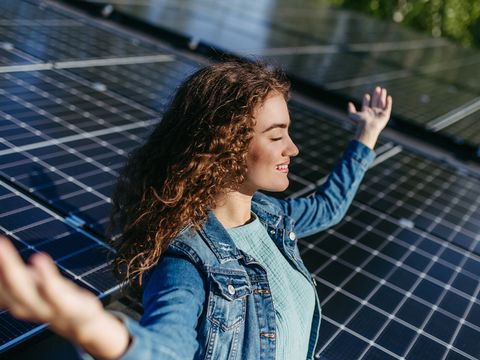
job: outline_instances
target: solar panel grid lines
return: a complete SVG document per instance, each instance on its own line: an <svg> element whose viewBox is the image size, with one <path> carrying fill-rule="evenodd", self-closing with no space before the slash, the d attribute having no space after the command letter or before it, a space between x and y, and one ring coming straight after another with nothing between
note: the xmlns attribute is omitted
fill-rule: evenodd
<svg viewBox="0 0 480 360"><path fill-rule="evenodd" d="M102 232L108 220L108 212L111 190L116 178L115 175L106 176L107 174L102 168L83 173L79 176L70 176L71 163L67 163L68 168L63 167L59 168L50 166L49 159L42 160L29 154L23 156L26 161L27 169L32 169L28 172L11 177L11 180L25 188L33 194L41 198L65 213L78 214L81 218L86 219L88 225ZM4 169L0 169L0 172L6 175L11 175L8 168ZM14 162L10 165L16 167L23 164L19 162ZM118 170L122 163L116 167ZM81 168L85 168L82 163Z"/></svg>
<svg viewBox="0 0 480 360"><path fill-rule="evenodd" d="M95 153L95 157L84 157L75 149L76 139L81 137L90 138L98 143L98 147L113 151L122 156L128 154L122 149L133 150L132 144L125 147L125 141L118 142L121 148L114 147L119 138L127 137L129 142L134 139L137 146L145 140L145 134L144 130L139 138L134 132L126 131L130 125L132 130L147 126L148 128L159 120L138 121L134 124L119 125L108 128L108 124L103 117L98 120L105 127L98 130L80 129L73 135L63 134L65 128L72 130L78 130L72 125L73 119L77 125L79 110L68 106L73 113L72 117L62 113L61 118L55 115L49 117L45 110L46 106L42 103L40 109L28 102L23 103L25 108L34 109L38 114L42 114L49 120L55 120L65 126L60 127L61 133L48 133L53 136L61 135L59 138L32 143L32 140L27 141L28 145L9 144L2 138L3 145L7 145L7 149L0 150L3 154L10 153L20 150L28 150L30 154L24 159L31 164L39 163L39 159L48 160L39 165L43 166L33 172L40 175L34 177L40 179L48 184L38 185L35 180L33 186L29 186L32 181L31 175L18 173L18 161L14 161L7 165L7 172L5 166L2 172L16 181L43 198L55 206L60 206L60 210L72 213L84 218L90 219L89 224L98 231L103 232L104 227L108 220L108 201L118 170L123 164L125 157L121 158L121 162L115 161L112 168L109 163L107 167L104 160L98 163L99 157L103 156L110 161L111 151L104 152L102 156ZM34 82L35 86L30 85L24 78L17 79L17 84L39 95L35 99L43 97L50 98L57 104L68 104L67 99L80 97L88 90L78 91L78 83L83 84L91 89L93 83L68 72L62 71L37 74L35 77L55 87L48 87L48 92L34 88L39 85L36 78ZM111 93L112 97L149 113L153 116L159 114L116 92ZM29 134L33 134L35 138L41 137L42 132L17 119L16 123L22 128L28 130L24 138L28 138ZM97 167L91 170L73 174L58 172L63 169L74 169L84 167L86 163ZM63 160L63 164L58 165L55 156L66 152L72 155L77 155L78 160L70 161ZM100 176L105 178L105 171L113 173L110 178L101 183L94 181L94 187L89 179ZM74 97L61 96L57 87L62 88L74 95ZM49 181L52 170L56 172L60 179ZM59 83L52 74L62 73L61 83ZM21 141L22 136L18 134L18 129L14 129L16 140ZM111 134L117 130L124 132L118 134L117 138L112 138ZM90 182L82 186L81 181L83 177ZM75 80L70 85L63 76ZM14 118L9 114L5 114L7 119L13 122ZM78 178L77 187L72 187L69 183L75 182ZM98 107L103 105L97 99L95 103ZM126 110L124 112L129 118L133 119ZM107 87L102 93L110 93ZM72 208L66 201L76 205ZM94 100L84 96L83 100ZM42 127L48 123L43 121ZM106 136L98 136L104 132ZM13 168L16 175L11 174ZM14 100L21 100L18 96ZM50 153L45 155L45 150ZM56 152L49 149L57 149ZM96 197L100 194L105 196ZM89 198L86 194L90 192ZM37 122L36 127L40 126ZM62 144L65 140L66 145ZM140 117L136 115L135 119ZM49 137L44 136L47 140ZM89 199L90 203L85 200Z"/></svg>
<svg viewBox="0 0 480 360"><path fill-rule="evenodd" d="M119 284L111 274L109 257L113 250L102 241L80 229L73 227L61 216L4 182L0 179L0 207L3 211L0 215L0 231L9 236L25 261L33 252L44 251L51 255L62 273L81 286L96 294L100 298L104 298L119 290ZM23 322L15 319L4 310L0 310L0 354L45 329L46 325ZM82 259L82 267L78 263L78 258Z"/></svg>
<svg viewBox="0 0 480 360"><path fill-rule="evenodd" d="M42 19L38 20L38 19L34 20L28 19L2 19L0 22L0 26L36 26L47 27L64 26L83 26L83 24L73 19Z"/></svg>
<svg viewBox="0 0 480 360"><path fill-rule="evenodd" d="M408 76L390 80L381 80L377 84L371 83L363 84L356 86L348 86L338 90L338 93L351 98L360 99L365 92L370 92L374 85L378 85L387 88L390 94L394 97L398 115L420 125L424 125L455 109L461 109L464 104L474 100L477 96L475 92L462 90L452 86L442 86L437 81L413 76Z"/></svg>
<svg viewBox="0 0 480 360"><path fill-rule="evenodd" d="M479 252L478 239L478 227L480 215L480 193L479 180L474 177L466 177L461 174L456 174L452 169L445 165L441 166L431 161L404 152L397 157L389 160L381 166L371 169L367 174L361 186L357 196L357 200L400 219L406 219L418 227L470 251Z"/></svg>
<svg viewBox="0 0 480 360"><path fill-rule="evenodd" d="M141 67L132 65L93 67L82 69L71 69L69 71L77 76L93 82L97 81L106 85L109 90L128 98L137 103L150 108L156 111L163 111L170 100L173 89L179 86L182 79L191 74L199 67L192 63L176 59L176 62L143 64Z"/></svg>
<svg viewBox="0 0 480 360"><path fill-rule="evenodd" d="M71 73L61 77L62 83L43 73L33 77L35 86L25 82L25 75L19 79L15 75L4 74L16 81L15 85L27 89L27 93L33 92L35 99L34 103L38 103L38 99L49 99L53 109L67 106L72 114L70 118L62 111L61 118L46 111L46 105L42 103L40 108L30 102L22 100L21 96L13 95L2 89L5 96L11 96L14 101L35 114L35 118L40 115L47 120L39 123L35 119L33 127L9 114L4 114L5 118L18 126L12 136L22 143L13 144L7 141L8 136L2 138L1 143L8 148L0 150L4 153L25 147L29 149L23 160L10 162L2 166L1 172L6 176L13 179L55 205L63 204L62 211L93 213L87 218L95 219L94 213L98 217L93 226L102 229L107 220L108 205L112 187L119 170L129 151L143 142L145 137L145 131L159 121L150 117L158 114L114 93L109 97L99 100L91 98L85 94L91 86L79 89L79 81L67 82L77 77ZM99 125L100 129L85 132L86 128L78 129L78 118L85 114L81 109L69 104L68 97L63 95L63 89L78 106L78 98L85 104L89 103L105 108L103 101L120 103L115 99L119 99L125 111L117 117L126 119L124 125L115 125L104 116L100 118L90 115L87 123ZM94 156L85 156L75 148L76 144L88 138L89 144L96 143L98 148L108 150L100 153L93 150ZM152 120L143 121L135 120L142 117L137 115L131 116L125 107L131 104L137 108L145 113L144 118ZM61 131L59 138L55 139L59 132L43 134L43 124L51 124L56 123ZM108 180L86 184L81 180L100 176L104 178L106 173L112 174ZM23 129L26 133L32 135L32 139L27 141L28 145L22 145L25 141L18 136L19 129ZM44 80L49 87L48 92L36 87ZM23 176L19 167L23 162L27 166ZM52 173L63 181L48 180ZM65 205L66 200L75 201L76 206ZM114 109L116 114L121 106L116 105ZM38 187L38 182L47 186L47 188ZM62 185L74 184L68 187L62 190ZM27 172L39 173L33 177ZM59 163L56 158L66 158ZM69 140L67 144L62 143L63 139ZM143 131L137 135L136 129ZM72 130L65 134L64 129ZM120 156L119 161L114 158ZM80 168L85 171L79 173ZM103 209L103 216L99 209ZM33 189L30 184L33 180Z"/></svg>
<svg viewBox="0 0 480 360"><path fill-rule="evenodd" d="M303 1L295 9L283 2L255 4L247 3L241 6L216 2L205 4L181 4L166 1L160 7L163 11L152 17L146 6L137 6L119 1L115 11L125 13L182 35L195 37L197 43L204 43L221 51L225 50L247 58L259 56L265 60L283 66L289 73L309 84L328 90L335 90L340 97L353 97L360 100L364 93L378 83L390 89L396 100L395 115L402 124L424 127L427 123L455 109L461 109L478 91L478 77L475 71L478 66L478 52L461 48L441 39L436 39L361 15L339 9L335 10ZM438 142L450 139L454 147L468 151L475 157L479 140L474 121L467 121L464 126L470 125L471 132L443 129L437 138ZM254 36L245 29L255 29ZM225 22L225 12L231 21Z"/></svg>
<svg viewBox="0 0 480 360"><path fill-rule="evenodd" d="M89 88L88 90L94 89L99 93L110 95L111 98L117 100L121 103L124 103L132 107L147 113L153 117L158 116L158 114L145 107L115 93L111 93L103 87L98 89L94 86L98 83L88 81L78 77L66 71L57 70L57 71L47 72L38 72L30 73L36 78L50 84L62 90L65 94L69 93L74 96L79 97L100 107L101 106L107 107L111 112L120 117L124 117L129 120L133 120L133 118L128 112L124 114L120 113L116 108L121 108L121 104L115 104L116 107L104 102L107 96L102 98L101 94L96 94L95 99L86 92L81 92L75 88L79 87L82 88L82 85ZM29 84L21 78L21 73L17 77L18 86L27 86L31 89ZM52 95L40 89L40 93L46 98ZM56 102L62 102L63 100L57 97ZM53 89L51 87L49 91L50 93ZM6 77L11 76L6 73ZM28 75L24 77L28 80ZM14 79L13 75L9 78Z"/></svg>
<svg viewBox="0 0 480 360"><path fill-rule="evenodd" d="M15 49L10 48L11 44L2 42L0 45L0 69L4 70L2 69L7 65L13 65L11 64L20 65L31 64L30 60L17 51L12 51Z"/></svg>
<svg viewBox="0 0 480 360"><path fill-rule="evenodd" d="M456 122L441 130L443 134L444 133L452 137L456 143L462 144L466 141L476 144L480 144L480 111L477 111L464 117L461 120Z"/></svg>
<svg viewBox="0 0 480 360"><path fill-rule="evenodd" d="M88 124L87 132L94 132L96 128L101 129L129 124L142 119L150 120L158 117L158 114L127 99L123 99L116 94L103 91L96 94L96 99L87 94L92 91L92 85L79 83L75 81L70 82L69 86L41 73L35 74L26 81L9 74L0 75L14 83L16 91L1 89L0 94L12 101L21 105L27 113L33 111L41 117L45 117L60 125L55 128L60 129L74 135L86 131L79 126L83 123L77 121L78 117ZM18 110L16 106L7 101L4 106L15 115L23 112ZM101 108L100 117L93 113L96 107ZM48 88L48 92L38 88L39 83ZM62 75L61 80L65 81L70 80ZM21 88L20 96L14 95ZM124 150L117 149L121 155ZM6 114L9 118L13 119L12 115ZM38 101L41 108L35 105ZM63 117L56 116L56 112ZM33 101L27 100L33 97ZM76 120L74 125L72 120Z"/></svg>
<svg viewBox="0 0 480 360"><path fill-rule="evenodd" d="M31 203L28 209L17 209L8 214L2 214L2 231L11 237L23 256L24 253L30 254L34 251L46 251L53 257L62 271L77 281L83 281L82 277L105 267L109 263L104 263L91 268L87 271L80 273L73 273L69 268L65 268L62 263L83 253L88 250L102 248L111 252L112 250L102 241L77 228L72 228L69 222L54 212L38 203L33 202L30 198L17 191L9 185L1 182L2 189L6 189L13 192L1 197L4 203L7 200L17 202L22 199ZM26 219L22 225L18 222L7 220L15 215L17 216L21 211L24 216L32 217L41 214L42 218L36 222L28 223ZM91 286L89 287L100 295L100 291Z"/></svg>
<svg viewBox="0 0 480 360"><path fill-rule="evenodd" d="M261 26L263 30L275 31L282 35L291 34L317 41L335 38L332 34L335 23L338 19L339 12L343 15L342 21L348 23L341 35L350 35L349 43L362 36L362 41L377 40L380 33L384 38L397 41L421 37L403 28L397 32L388 31L390 25L370 18L366 16L350 13L325 6L321 6L317 3L302 2L300 7L293 8L288 4L276 1L274 5L266 3L258 4L252 2L244 3L240 7L235 4L218 2L202 5L190 3L186 4L175 2L163 4L164 16L172 15L178 17L182 16L193 17L199 21L212 22L220 16L225 16L225 13L233 14L235 18L234 25L245 23L243 27ZM148 19L149 15L142 6L134 5L120 1L115 1L117 11L123 12L143 18ZM361 28L363 32L349 31L351 23ZM207 32L202 34L206 40L212 39ZM166 9L170 10L175 9L175 14L166 13ZM376 26L372 26L373 21Z"/></svg>
<svg viewBox="0 0 480 360"><path fill-rule="evenodd" d="M0 31L5 42L9 46L48 62L75 59L102 58L115 56L122 57L165 53L165 48L143 40L121 31L115 31L99 22L93 23L79 13L73 14L52 3L41 3L29 4L25 2L20 2L17 8L11 9L11 15L8 19L0 23ZM25 12L26 8L33 19L14 19L19 16L26 16ZM40 21L34 18L40 16ZM56 31L51 31L53 26Z"/></svg>
<svg viewBox="0 0 480 360"><path fill-rule="evenodd" d="M382 243L375 242L372 249L365 234L372 236L372 232L380 233L373 225L360 224L355 215L362 211L368 211L368 218L378 223L386 220L388 218L362 204L354 204L354 210L349 211L352 215L347 217L349 224L354 221L358 224L353 231L359 226L369 229L367 233L355 233L355 236L344 236L334 229L322 236L313 243L307 239L300 241L303 246L302 255L304 259L310 250L322 255L323 263L314 270L319 281L330 289L323 295L324 288L319 288L319 293L322 299L323 319L336 323L337 327L336 335L349 328L351 321L365 306L384 316L383 329L387 328L387 322L391 321L393 309L383 309L369 302L371 298L377 294L379 287L386 286L399 294L408 294L395 303L397 312L401 310L401 318L395 317L395 322L413 330L418 334L441 343L445 350L449 346L447 342L436 338L425 332L423 328L433 314L432 308L443 315L447 316L462 325L466 323L470 329L480 330L478 325L463 320L465 316L459 319L459 315L443 309L446 289L433 305L431 300L426 300L416 293L414 287L424 280L437 285L440 290L444 284L432 277L429 273L432 267L446 261L442 259L442 255L448 248L448 243L437 239L438 245L435 249L436 255L432 257L431 252L429 258L425 257L427 263L420 271L406 264L409 257L417 253L419 249L416 245L421 245L427 240L419 236L413 244L400 242L404 249L399 255L393 258L387 255L382 251L395 244L398 252L397 236L385 233L379 238ZM473 295L467 294L451 286L455 279L459 275L463 265L472 256L465 256L459 265L450 264L450 268L454 268L447 287L449 295L459 296L466 301L475 302L478 306L478 282L476 282L477 274L468 274L471 281L477 284ZM411 298L417 303L422 304L424 312L431 311L425 318L422 324L415 326L402 319L409 313L411 314L413 309L407 312L401 307ZM331 319L331 312L335 318L338 314L339 299L335 297L339 292L358 303L363 304L354 310L354 304L339 312L345 311L349 314L349 318ZM331 336L329 342L324 342L322 347L316 354L322 354L330 359L344 359L344 354L335 346L336 350L332 353L328 351L330 345L337 337ZM375 268L368 265L372 259L382 259L387 266L383 265L384 269L379 274L371 273ZM380 349L378 338L382 330L377 332L377 338L363 337L363 341L367 339L370 345ZM373 283L374 288L367 285L367 289L363 289L359 276L368 277ZM353 358L368 359L367 351L370 347L365 345L365 351L361 354L356 354ZM398 271L409 274L410 279L407 283L400 277ZM452 347L453 351L464 354L465 358L475 358L460 349ZM388 228L397 228L393 233L403 231L401 227L392 224ZM356 249L364 254L360 257L351 255L356 252L351 249ZM416 336L407 349L406 353L411 349L418 336ZM362 338L354 329L350 329L350 333ZM463 315L467 314L472 305L468 305ZM418 234L429 237L426 233L417 230ZM433 357L421 357L427 359L438 359L435 354ZM333 301L332 308L328 306L329 300ZM395 359L404 355L397 352ZM335 265L340 263L344 268ZM315 255L311 255L311 259L315 259ZM348 292L353 291L359 296ZM416 316L420 316L417 309ZM475 256L477 263L479 258Z"/></svg>
<svg viewBox="0 0 480 360"><path fill-rule="evenodd" d="M476 92L480 89L480 85L478 83L478 76L476 70L478 68L480 61L480 55L476 53L465 58L461 58L455 61L441 62L436 64L432 64L419 67L416 71L421 75L434 79L447 86L452 86L471 91Z"/></svg>

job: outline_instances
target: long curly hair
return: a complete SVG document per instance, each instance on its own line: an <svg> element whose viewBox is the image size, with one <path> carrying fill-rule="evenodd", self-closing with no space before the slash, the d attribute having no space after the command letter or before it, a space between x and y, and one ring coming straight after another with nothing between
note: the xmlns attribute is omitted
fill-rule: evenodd
<svg viewBox="0 0 480 360"><path fill-rule="evenodd" d="M205 223L209 209L216 208L216 199L228 191L237 190L245 180L247 151L253 132L255 111L271 93L280 93L287 100L289 96L290 84L283 72L277 69L271 69L264 63L233 60L207 66L199 70L185 80L178 89L163 117L144 145L132 153L121 173L114 192L110 228L120 232L119 236L111 238L110 243L117 251L113 262L115 274L126 283L141 285L142 275L156 264L173 239L186 227L197 230Z"/></svg>

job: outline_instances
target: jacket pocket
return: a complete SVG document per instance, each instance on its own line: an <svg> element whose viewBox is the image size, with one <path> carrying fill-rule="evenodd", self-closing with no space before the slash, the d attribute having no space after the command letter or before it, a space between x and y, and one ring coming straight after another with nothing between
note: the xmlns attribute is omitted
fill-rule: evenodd
<svg viewBox="0 0 480 360"><path fill-rule="evenodd" d="M209 273L210 281L210 286L207 317L212 323L218 325L223 331L228 331L238 326L245 321L246 300L246 296L252 293L248 278L246 274L236 274Z"/></svg>

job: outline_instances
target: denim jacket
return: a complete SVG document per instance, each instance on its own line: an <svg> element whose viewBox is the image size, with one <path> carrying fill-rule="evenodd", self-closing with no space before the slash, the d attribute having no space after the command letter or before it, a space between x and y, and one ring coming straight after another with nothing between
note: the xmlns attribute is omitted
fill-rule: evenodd
<svg viewBox="0 0 480 360"><path fill-rule="evenodd" d="M121 314L117 314L126 325L133 339L122 360L245 359L273 360L275 356L276 337L275 312L266 271L256 260L236 247L227 232L211 211L206 222L200 231L185 229L173 241L165 254L151 272L144 288L143 302L144 314L139 323ZM258 217L282 253L294 267L303 274L315 288L314 281L301 260L297 243L299 238L314 234L339 222L346 212L368 167L375 157L375 152L354 139L349 144L342 157L324 184L312 196L281 200L256 192L252 200L252 210ZM318 296L315 290L316 304L312 324L307 359L313 359L320 325L321 314Z"/></svg>

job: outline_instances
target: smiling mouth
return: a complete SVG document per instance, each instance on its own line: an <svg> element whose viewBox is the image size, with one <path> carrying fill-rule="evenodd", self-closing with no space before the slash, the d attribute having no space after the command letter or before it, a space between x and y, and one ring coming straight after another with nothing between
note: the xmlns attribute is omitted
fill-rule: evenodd
<svg viewBox="0 0 480 360"><path fill-rule="evenodd" d="M277 165L276 168L276 170L283 172L288 172L288 165Z"/></svg>

